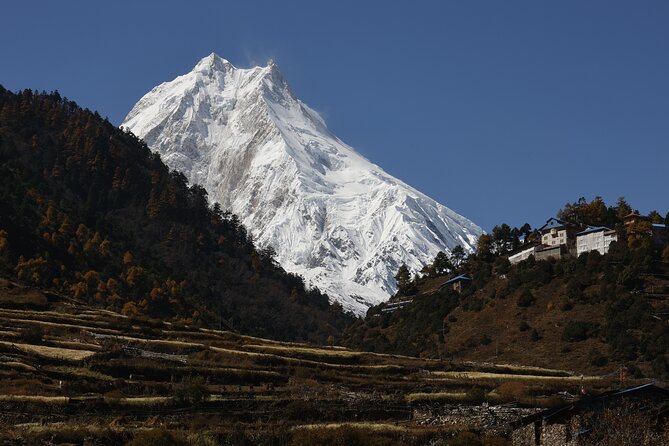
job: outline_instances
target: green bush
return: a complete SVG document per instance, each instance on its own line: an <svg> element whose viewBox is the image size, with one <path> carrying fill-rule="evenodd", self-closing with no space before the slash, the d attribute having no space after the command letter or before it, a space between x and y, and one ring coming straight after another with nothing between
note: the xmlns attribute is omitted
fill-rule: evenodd
<svg viewBox="0 0 669 446"><path fill-rule="evenodd" d="M564 313L573 309L574 305L571 301L566 301L568 302L563 303L561 307L561 309Z"/></svg>
<svg viewBox="0 0 669 446"><path fill-rule="evenodd" d="M590 360L591 365L598 367L602 367L608 364L608 358L602 354L599 350L594 349L592 350L591 350L589 354Z"/></svg>
<svg viewBox="0 0 669 446"><path fill-rule="evenodd" d="M28 327L21 330L20 335L20 340L28 344L41 344L43 341L44 333L42 327L36 325L32 325Z"/></svg>
<svg viewBox="0 0 669 446"><path fill-rule="evenodd" d="M207 386L203 377L198 375L199 376L190 376L184 377L180 383L174 386L173 393L174 399L179 403L196 404L204 402L209 396L209 391Z"/></svg>
<svg viewBox="0 0 669 446"><path fill-rule="evenodd" d="M532 342L536 342L540 340L542 338L536 329L533 329L531 333L530 338Z"/></svg>
<svg viewBox="0 0 669 446"><path fill-rule="evenodd" d="M523 308L529 307L530 306L535 302L535 298L534 297L530 291L526 289L524 289L519 296L517 300L517 306Z"/></svg>
<svg viewBox="0 0 669 446"><path fill-rule="evenodd" d="M597 327L593 324L588 322L582 321L577 321L573 320L568 323L563 332L561 339L567 342L578 342L583 341L595 335L597 331Z"/></svg>

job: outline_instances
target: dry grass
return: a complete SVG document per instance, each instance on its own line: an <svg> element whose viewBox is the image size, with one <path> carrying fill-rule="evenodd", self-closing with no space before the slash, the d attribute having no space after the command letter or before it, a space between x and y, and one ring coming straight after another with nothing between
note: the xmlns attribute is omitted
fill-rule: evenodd
<svg viewBox="0 0 669 446"><path fill-rule="evenodd" d="M90 378L103 381L107 381L109 382L114 381L114 378L108 375L86 368L81 367L63 366L60 365L56 366L48 366L43 368L48 371L52 371L69 375L85 378Z"/></svg>
<svg viewBox="0 0 669 446"><path fill-rule="evenodd" d="M362 429L377 432L405 432L408 430L406 427L388 423L358 422L345 422L343 423L306 424L293 427L293 430L298 430L305 429L309 430L314 429L332 429L347 428Z"/></svg>
<svg viewBox="0 0 669 446"><path fill-rule="evenodd" d="M94 326L82 325L77 325L65 323L44 321L41 320L29 319L3 318L0 314L0 317L6 322L17 324L20 326L31 325L39 325L45 327L64 328L68 328L82 330L99 333L121 336L122 332L116 329L104 328Z"/></svg>
<svg viewBox="0 0 669 446"><path fill-rule="evenodd" d="M300 346L289 346L267 345L247 344L242 347L253 350L266 351L291 354L301 354L337 357L359 357L365 355L364 353L347 350Z"/></svg>
<svg viewBox="0 0 669 446"><path fill-rule="evenodd" d="M471 371L445 372L436 371L432 372L430 380L446 380L458 382L476 380L522 380L545 381L554 381L579 382L582 378L579 376L557 376L535 375L521 374L499 373ZM602 378L593 376L584 376L583 381L597 381Z"/></svg>
<svg viewBox="0 0 669 446"><path fill-rule="evenodd" d="M49 336L44 339L51 341L58 346L62 348L72 349L77 350L101 350L101 346L94 344L83 342L71 341L67 340L63 340Z"/></svg>
<svg viewBox="0 0 669 446"><path fill-rule="evenodd" d="M410 403L417 401L444 402L461 402L466 401L468 397L467 393L453 392L444 392L440 393L413 393L405 395L405 400Z"/></svg>
<svg viewBox="0 0 669 446"><path fill-rule="evenodd" d="M9 368L11 369L18 370L26 372L35 372L38 370L34 367L20 362L14 361L10 361L6 362L0 362L0 368Z"/></svg>
<svg viewBox="0 0 669 446"><path fill-rule="evenodd" d="M566 370L554 369L523 365L498 363L480 363L468 361L460 364L469 368L481 370L482 369L490 371L493 373L504 373L508 372L514 374L528 374L535 375L558 376L570 376L573 374Z"/></svg>
<svg viewBox="0 0 669 446"><path fill-rule="evenodd" d="M14 347L24 352L38 355L46 358L73 361L81 361L95 354L95 352L86 350L78 350L27 344L13 343L0 341L0 344L8 347Z"/></svg>
<svg viewBox="0 0 669 446"><path fill-rule="evenodd" d="M69 401L69 397L57 396L50 396L28 395L0 395L0 401L7 402L25 402L38 403L58 405L66 405Z"/></svg>
<svg viewBox="0 0 669 446"><path fill-rule="evenodd" d="M150 406L165 405L173 402L171 397L156 396L142 397L126 397L120 398L108 397L104 397L105 402L129 406Z"/></svg>
<svg viewBox="0 0 669 446"><path fill-rule="evenodd" d="M397 372L406 369L402 366L393 364L364 365L352 364L336 364L320 361L290 357L276 354L252 352L219 347L209 347L209 350L227 355L234 356L236 355L250 359L260 361L277 361L282 362L288 365L295 366L330 369L344 371L348 371L352 373L377 372ZM283 349L282 352L287 352L291 349Z"/></svg>

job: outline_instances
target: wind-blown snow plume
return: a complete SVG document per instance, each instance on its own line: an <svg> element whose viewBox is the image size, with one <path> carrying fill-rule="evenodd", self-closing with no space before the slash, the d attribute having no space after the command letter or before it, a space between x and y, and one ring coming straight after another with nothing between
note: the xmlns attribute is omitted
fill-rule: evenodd
<svg viewBox="0 0 669 446"><path fill-rule="evenodd" d="M169 166L183 172L191 182L205 186L211 200L237 214L260 246L270 245L276 250L278 262L288 271L302 275L307 283L318 287L350 310L362 315L369 306L380 303L396 291L394 275L402 263L417 271L441 250L447 251L459 244L471 251L482 228L388 174L364 158L330 132L322 118L293 95L277 67L271 62L265 67L239 69L213 53L199 62L191 72L154 88L135 105L122 125L146 141L151 149L158 152Z"/></svg>

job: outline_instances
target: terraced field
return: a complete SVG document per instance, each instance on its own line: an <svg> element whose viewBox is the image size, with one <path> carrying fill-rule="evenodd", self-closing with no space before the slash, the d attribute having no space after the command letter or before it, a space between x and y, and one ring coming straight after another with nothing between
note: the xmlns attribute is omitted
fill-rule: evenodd
<svg viewBox="0 0 669 446"><path fill-rule="evenodd" d="M566 371L497 364L460 363L353 351L334 346L301 345L254 338L231 332L171 324L154 320L134 320L110 311L98 309L54 295L45 296L42 310L21 308L17 285L12 283L12 308L0 308L0 439L12 445L44 441L83 444L93 438L100 444L122 444L158 432L194 444L309 444L319 438L353 432L388 439L389 444L425 444L440 436L449 438L462 430L501 436L508 432L508 422L543 405L559 403L558 391L576 395L583 384L590 389L607 387L611 383L595 377L575 377ZM34 301L36 290L24 289ZM461 416L463 406L474 411ZM483 413L493 413L493 424Z"/></svg>

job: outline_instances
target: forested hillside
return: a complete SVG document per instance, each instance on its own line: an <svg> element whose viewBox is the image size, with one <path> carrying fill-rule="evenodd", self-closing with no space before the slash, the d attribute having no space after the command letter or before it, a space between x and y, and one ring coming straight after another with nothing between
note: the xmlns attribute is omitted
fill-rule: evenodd
<svg viewBox="0 0 669 446"><path fill-rule="evenodd" d="M257 248L237 216L224 211L217 205L210 206L204 188L189 185L181 173L172 171L135 136L120 130L96 113L83 109L58 94L35 93L29 90L15 94L0 87L0 275L102 307L118 310L131 317L150 317L192 324L227 327L249 334L286 340L309 340L323 342L331 335L336 337L352 319L317 290L307 290L300 276L286 274L274 261L272 248Z"/></svg>
<svg viewBox="0 0 669 446"><path fill-rule="evenodd" d="M521 240L535 240L540 235L528 225L516 229L503 224L479 239L478 253L467 257L459 249L450 256L440 253L416 278L401 269L397 277L400 291L390 303L371 308L364 321L357 322L346 333L346 345L375 351L468 360L506 362L567 368L584 372L604 374L616 371L622 363L635 376L669 378L669 323L669 246L653 239L648 229L652 223L664 224L668 218L653 210L646 220L625 228L622 218L633 210L623 199L608 208L599 197L591 202L583 200L569 204L557 213L560 217L584 224L599 225L606 224L618 230L618 239L604 256L595 251L557 260L535 261L534 256L512 266L507 255L521 245ZM459 294L444 282L457 274L466 274L474 279ZM393 311L392 302L411 302Z"/></svg>

